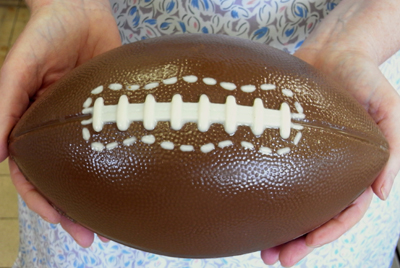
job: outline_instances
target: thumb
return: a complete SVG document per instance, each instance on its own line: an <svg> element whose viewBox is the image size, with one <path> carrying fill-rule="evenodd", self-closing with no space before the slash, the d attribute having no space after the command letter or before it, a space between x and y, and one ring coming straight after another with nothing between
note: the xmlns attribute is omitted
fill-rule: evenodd
<svg viewBox="0 0 400 268"><path fill-rule="evenodd" d="M27 81L33 81L25 73L27 66L19 65L17 61L13 61L12 55L9 55L0 71L0 110L1 108L0 117L0 162L4 160L8 155L8 138L9 134L23 113L27 108L29 104L29 95L28 90L24 90L29 82Z"/></svg>

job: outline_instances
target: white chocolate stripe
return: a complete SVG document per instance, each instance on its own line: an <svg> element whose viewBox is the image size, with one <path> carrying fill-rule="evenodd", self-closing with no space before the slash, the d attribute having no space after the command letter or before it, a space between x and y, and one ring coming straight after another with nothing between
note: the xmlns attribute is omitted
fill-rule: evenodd
<svg viewBox="0 0 400 268"><path fill-rule="evenodd" d="M173 77L163 80L163 83L167 85L169 85L177 83L178 80L177 77Z"/></svg>
<svg viewBox="0 0 400 268"><path fill-rule="evenodd" d="M281 137L285 139L289 138L291 129L291 117L289 105L287 103L283 103L282 102L280 112L281 110L281 116L280 133Z"/></svg>
<svg viewBox="0 0 400 268"><path fill-rule="evenodd" d="M153 144L155 141L155 136L153 135L145 135L147 136L143 136L141 140L144 143L149 144Z"/></svg>
<svg viewBox="0 0 400 268"><path fill-rule="evenodd" d="M102 143L98 142L91 143L91 148L95 151L101 152L105 149L108 150L112 150L118 147L118 142L112 142L106 145ZM212 143L208 143L200 146L200 151L203 153L208 153L216 149L215 145ZM151 145L155 143L156 139L154 135L146 135L140 139L143 143ZM173 142L168 141L164 141L160 143L160 147L166 150L174 150L176 146ZM178 146L180 151L185 152L191 152L195 151L195 146L188 144ZM239 143L244 149L253 150L256 148L251 142L243 141ZM129 146L137 142L136 137L132 137L124 140L122 144L125 146ZM273 150L267 147L261 146L258 151L260 153L266 155L272 154ZM221 149L233 145L232 141L228 140L217 143ZM284 147L276 151L277 154L282 155L289 153L292 150L288 147ZM301 133L299 132L295 139L301 138Z"/></svg>
<svg viewBox="0 0 400 268"><path fill-rule="evenodd" d="M137 138L135 137L131 137L126 139L123 141L123 143L125 146L129 146L133 144L137 141Z"/></svg>
<svg viewBox="0 0 400 268"><path fill-rule="evenodd" d="M226 104L210 103L205 95L199 103L190 103L182 102L181 97L174 96L172 102L163 102L157 103L152 95L148 94L144 103L126 103L127 96L121 95L118 105L104 105L103 97L96 99L94 107L83 109L85 114L93 113L93 129L97 132L101 131L105 123L116 123L120 131L126 131L128 123L137 122L143 122L144 128L148 130L153 130L158 122L163 121L170 121L173 129L178 130L186 123L193 122L198 124L201 131L206 131L211 124L215 123L224 125L225 129L228 134L235 134L238 125L251 126L255 134L258 135L268 128L279 128L281 137L287 139L290 135L291 128L294 124L291 123L292 114L291 116L289 105L283 102L280 110L267 109L261 106L258 100L255 101L255 107L249 106L237 105L234 96L228 96Z"/></svg>
<svg viewBox="0 0 400 268"><path fill-rule="evenodd" d="M233 142L229 140L224 140L226 141L222 141L218 143L218 147L223 148L230 146L234 145L233 144Z"/></svg>
<svg viewBox="0 0 400 268"><path fill-rule="evenodd" d="M100 151L99 152L103 150L104 150L105 146L101 143L99 142L93 142L91 145L92 150L96 151Z"/></svg>
<svg viewBox="0 0 400 268"><path fill-rule="evenodd" d="M233 83L229 82L220 82L220 86L225 89L231 91L236 89L237 85ZM244 85L239 88L244 92L249 93L253 92L258 88L254 85ZM188 75L181 78L188 83L194 83L198 81L198 77L194 75ZM178 77L171 77L166 79L162 80L162 83L166 85L172 85L178 82ZM161 85L159 82L152 82L143 86L143 90L148 90L156 88ZM207 85L217 85L217 80L210 77L206 77L201 80ZM116 91L123 89L123 85L118 83L113 83L108 85L109 89ZM261 84L260 89L265 91L272 90L276 89L276 86L272 84ZM133 85L127 85L125 90L134 91L140 89L140 85L135 84ZM100 86L90 91L94 95L99 94L103 91L104 87ZM295 94L291 90L287 89L282 89L282 93L286 96L291 97Z"/></svg>
<svg viewBox="0 0 400 268"><path fill-rule="evenodd" d="M291 129L292 128L296 130L303 130L304 128L302 125L298 124L296 124L292 123L291 125Z"/></svg>
<svg viewBox="0 0 400 268"><path fill-rule="evenodd" d="M181 145L180 148L181 151L185 152L194 151L194 147L191 145Z"/></svg>
<svg viewBox="0 0 400 268"><path fill-rule="evenodd" d="M100 94L103 90L104 87L102 86L100 86L96 88L91 91L92 94Z"/></svg>
<svg viewBox="0 0 400 268"><path fill-rule="evenodd" d="M117 119L116 121L118 129L119 129L122 131L126 131L129 127L130 123L127 114L128 116L128 109L129 101L127 96L125 95L124 95L120 97L117 108Z"/></svg>
<svg viewBox="0 0 400 268"><path fill-rule="evenodd" d="M143 110L143 124L145 129L149 130L153 130L157 124L156 113L155 108L156 110L156 102L154 97L152 96L154 95L148 94L144 103Z"/></svg>
<svg viewBox="0 0 400 268"><path fill-rule="evenodd" d="M295 144L293 145L298 145L299 142L302 137L302 133L300 132L298 132L295 137L293 143Z"/></svg>
<svg viewBox="0 0 400 268"><path fill-rule="evenodd" d="M284 95L288 97L293 97L294 94L291 90L287 89L282 89L283 96Z"/></svg>
<svg viewBox="0 0 400 268"><path fill-rule="evenodd" d="M170 121L171 125L171 128L175 130L180 130L182 127L184 123L183 119L182 118L182 112L181 114L183 103L181 95L177 94L173 96L171 103L171 117Z"/></svg>
<svg viewBox="0 0 400 268"><path fill-rule="evenodd" d="M144 86L145 91L146 90L153 89L159 86L159 83L157 82L153 82L151 83L150 83Z"/></svg>
<svg viewBox="0 0 400 268"><path fill-rule="evenodd" d="M217 83L217 82L214 78L206 77L207 78L203 78L203 82L208 85L216 85Z"/></svg>
<svg viewBox="0 0 400 268"><path fill-rule="evenodd" d="M102 130L104 123L103 114L104 106L104 102L103 98L97 98L94 104L93 111L93 122L92 124L93 128L96 132L100 132Z"/></svg>
<svg viewBox="0 0 400 268"><path fill-rule="evenodd" d="M90 132L87 128L83 128L82 131L83 139L87 141L89 140L91 135L90 136Z"/></svg>
<svg viewBox="0 0 400 268"><path fill-rule="evenodd" d="M290 119L304 119L303 108L298 102L293 103L298 113L291 113L289 106L286 102L281 104L280 110L265 109L262 100L258 98L254 100L253 106L237 105L235 97L228 96L225 104L211 103L206 95L202 95L198 103L186 103L182 101L182 96L178 94L174 95L170 103L157 103L154 97L148 94L144 103L130 103L126 95L121 96L117 105L104 105L104 98L97 98L92 108L89 108L93 101L90 97L83 104L83 114L92 114L92 119L82 120L81 125L91 124L96 133L101 131L105 123L116 123L119 131L126 131L132 122L143 122L144 129L153 130L159 121L170 121L172 129L179 130L187 123L192 122L197 124L200 131L206 132L213 123L224 125L225 131L229 134L234 134L240 125L250 126L254 135L259 136L268 128L278 128L282 138L288 139L291 133L291 129L302 130L303 125L292 123ZM159 146L166 150L172 150L177 147L184 152L190 152L195 150L194 146L189 144L177 145L169 141L162 141ZM99 142L92 142L91 146L94 151L113 150L119 145L116 141L105 145ZM200 146L200 152L208 153L216 149L214 144L210 143ZM222 81L219 85L224 89L231 91L237 89L236 84ZM156 140L153 135L142 136L140 141L146 144L153 144ZM244 92L250 93L256 91L256 85L245 85L238 87ZM188 83L194 83L198 81L198 76L188 75L181 78ZM122 145L129 146L137 142L137 137L131 137L123 140ZM217 85L217 80L210 77L202 78L203 83L210 85ZM171 85L177 83L178 77L172 77L161 81L166 85ZM85 127L81 130L84 140L89 141L91 137L89 130ZM261 146L257 152L268 155L274 151L270 148ZM232 141L226 140L218 143L218 147L223 148L234 145ZM149 90L159 86L160 82L153 82L145 85L142 89ZM272 84L261 84L260 90L275 90L276 86ZM253 144L243 140L240 144L245 149L255 149ZM276 154L284 155L292 150L288 147L277 149ZM123 88L122 84L115 83L109 85L108 88L115 91ZM91 90L92 95L100 94L104 89L103 85ZM302 137L302 133L298 131L293 140L293 144L297 145ZM284 88L280 91L287 97L293 97L294 93L290 90ZM140 89L140 85L127 85L126 89L132 91Z"/></svg>
<svg viewBox="0 0 400 268"><path fill-rule="evenodd" d="M254 149L254 145L252 143L244 141L242 141L241 144L241 146L247 149Z"/></svg>
<svg viewBox="0 0 400 268"><path fill-rule="evenodd" d="M221 81L220 86L223 88L227 90L230 90L231 91L236 89L237 87L234 83L226 82L222 82Z"/></svg>
<svg viewBox="0 0 400 268"><path fill-rule="evenodd" d="M91 117L90 119L84 120L81 121L81 124L84 125L88 125L93 123L93 119Z"/></svg>
<svg viewBox="0 0 400 268"><path fill-rule="evenodd" d="M256 89L257 88L253 85L243 85L242 87L241 85L241 90L244 92L249 93L254 92Z"/></svg>
<svg viewBox="0 0 400 268"><path fill-rule="evenodd" d="M183 80L188 83L193 83L197 82L198 78L197 76L191 75L187 75L189 76L185 76L184 75Z"/></svg>
<svg viewBox="0 0 400 268"><path fill-rule="evenodd" d="M277 152L279 155L283 155L289 153L290 152L290 148L288 147L287 147L277 150Z"/></svg>
<svg viewBox="0 0 400 268"><path fill-rule="evenodd" d="M91 100L93 99L89 97L84 103L83 106L83 108L87 108L91 106L89 105L91 105L93 100Z"/></svg>
<svg viewBox="0 0 400 268"><path fill-rule="evenodd" d="M105 146L107 150L111 150L115 149L118 145L118 143L117 142L113 142L111 143L110 143Z"/></svg>
<svg viewBox="0 0 400 268"><path fill-rule="evenodd" d="M305 118L305 114L299 113L292 113L291 115L292 119L304 119Z"/></svg>
<svg viewBox="0 0 400 268"><path fill-rule="evenodd" d="M207 144L206 144L202 146L201 146L200 150L204 153L207 153L213 151L215 148L214 144L210 143L209 143Z"/></svg>
<svg viewBox="0 0 400 268"><path fill-rule="evenodd" d="M296 109L298 112L298 113L303 114L304 111L302 106L301 106L299 102L295 102L294 104Z"/></svg>
<svg viewBox="0 0 400 268"><path fill-rule="evenodd" d="M174 145L172 142L168 141L165 141L161 143L160 146L164 149L169 150L173 150L175 146Z"/></svg>
<svg viewBox="0 0 400 268"><path fill-rule="evenodd" d="M271 149L267 147L261 147L259 150L259 152L263 154L267 154L267 155L272 153L272 149Z"/></svg>
<svg viewBox="0 0 400 268"><path fill-rule="evenodd" d="M263 84L260 86L261 90L272 90L276 89L276 86L272 84Z"/></svg>
<svg viewBox="0 0 400 268"><path fill-rule="evenodd" d="M236 99L232 96L228 96L226 100L225 115L225 131L230 134L232 134L236 132L237 128L237 118L238 106L236 103Z"/></svg>
<svg viewBox="0 0 400 268"><path fill-rule="evenodd" d="M124 87L120 84L116 83L112 84L111 83L108 87L109 89L114 90L120 90Z"/></svg>
<svg viewBox="0 0 400 268"><path fill-rule="evenodd" d="M211 122L210 117L210 102L207 96L203 94L200 98L198 108L198 128L201 132L205 132L208 131Z"/></svg>
<svg viewBox="0 0 400 268"><path fill-rule="evenodd" d="M126 88L127 90L132 91L138 90L140 87L139 85L128 85Z"/></svg>
<svg viewBox="0 0 400 268"><path fill-rule="evenodd" d="M261 99L257 98L254 102L253 109L254 109L253 114L254 118L251 127L254 134L255 135L261 135L263 132L264 131L262 122L264 122L264 111L263 113L264 107Z"/></svg>

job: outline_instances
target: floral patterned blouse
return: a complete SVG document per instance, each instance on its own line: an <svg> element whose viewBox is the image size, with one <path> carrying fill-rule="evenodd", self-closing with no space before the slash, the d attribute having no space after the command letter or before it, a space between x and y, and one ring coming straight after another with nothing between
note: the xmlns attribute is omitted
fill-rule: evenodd
<svg viewBox="0 0 400 268"><path fill-rule="evenodd" d="M306 37L331 10L338 4L339 0L190 0L186 1L172 0L109 0L117 22L122 40L124 44L163 35L187 33L214 33L240 37L268 44L288 52L293 53L303 42ZM85 249L77 245L70 236L58 225L49 224L27 208L26 204L19 198L20 234L20 245L19 254L14 267L80 267L169 267L173 268L196 267L200 268L233 267L265 267L258 252L233 257L210 259L187 259L167 257L132 249L114 242L102 243L97 237L91 247ZM377 268L390 267L400 230L400 182L398 178L387 201L381 201L375 196L369 209L361 221L352 229L335 241L315 250L294 267L316 267L366 267ZM397 53L380 67L382 71L396 89L400 93L400 53ZM269 267L281 267L279 263Z"/></svg>

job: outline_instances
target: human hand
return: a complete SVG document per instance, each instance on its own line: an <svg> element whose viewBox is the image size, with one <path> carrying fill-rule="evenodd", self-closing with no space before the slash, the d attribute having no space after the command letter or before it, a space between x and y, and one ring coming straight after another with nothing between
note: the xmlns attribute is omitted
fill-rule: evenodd
<svg viewBox="0 0 400 268"><path fill-rule="evenodd" d="M35 99L54 82L77 66L99 54L121 45L119 33L107 0L90 0L86 1L70 0L66 1L58 0L32 0L27 2L31 10L31 17L26 27L10 51L0 72L0 108L0 162L8 156L7 141L10 132L31 102ZM52 223L60 223L66 231L70 233L80 246L87 247L92 244L94 236L92 232L60 215L36 189L24 177L14 162L10 160L10 172L12 180L18 192L24 200L29 208L40 215L45 220ZM107 241L104 237L100 239Z"/></svg>
<svg viewBox="0 0 400 268"><path fill-rule="evenodd" d="M334 241L356 224L366 212L372 199L373 192L384 201L388 196L396 175L400 168L400 124L400 97L379 70L379 65L391 55L400 48L400 43L399 39L380 38L381 32L386 32L398 38L398 36L386 27L395 24L390 16L395 9L392 5L395 1L387 0L382 3L368 0L360 1L343 0L336 8L309 37L294 55L309 63L339 83L359 101L376 122L389 142L390 157L387 164L375 181L353 204L330 221L304 236L282 245L262 251L261 256L265 263L272 264L279 260L284 267L293 266L315 248ZM381 19L386 15L382 25L376 22L372 18ZM376 16L377 10L381 11L380 16ZM382 40L388 44L381 44Z"/></svg>

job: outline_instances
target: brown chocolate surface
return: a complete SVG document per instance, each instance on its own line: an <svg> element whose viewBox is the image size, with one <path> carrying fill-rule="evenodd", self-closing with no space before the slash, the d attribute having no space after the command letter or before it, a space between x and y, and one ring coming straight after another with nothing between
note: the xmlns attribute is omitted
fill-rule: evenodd
<svg viewBox="0 0 400 268"><path fill-rule="evenodd" d="M24 174L49 201L74 220L101 235L135 248L165 255L187 257L213 257L235 255L259 250L281 244L306 233L330 219L346 207L371 184L386 162L389 154L387 142L373 121L358 103L337 85L297 58L264 45L229 37L209 35L182 35L147 40L124 46L100 56L77 68L55 84L39 99L27 111L10 136L10 153ZM282 137L279 127L268 127L259 135L254 134L250 124L238 122L237 130L228 134L223 123L212 123L207 131L199 130L199 123L190 120L178 130L171 129L171 120L153 120L151 108L143 108L151 123L156 123L155 129L146 129L142 120L131 122L127 130L119 130L115 122L106 122L100 131L96 131L89 120L96 121L91 109L99 98L103 98L105 106L117 105L121 95L126 95L130 104L143 104L150 93L157 103L171 103L173 95L180 94L183 102L195 107L202 95L206 95L213 106L225 104L229 95L233 96L238 106L252 107L257 98L261 99L265 109L280 110L282 103L287 103L291 113L290 137ZM241 115L224 111L226 117L237 119ZM218 110L210 110L210 117L217 116Z"/></svg>

